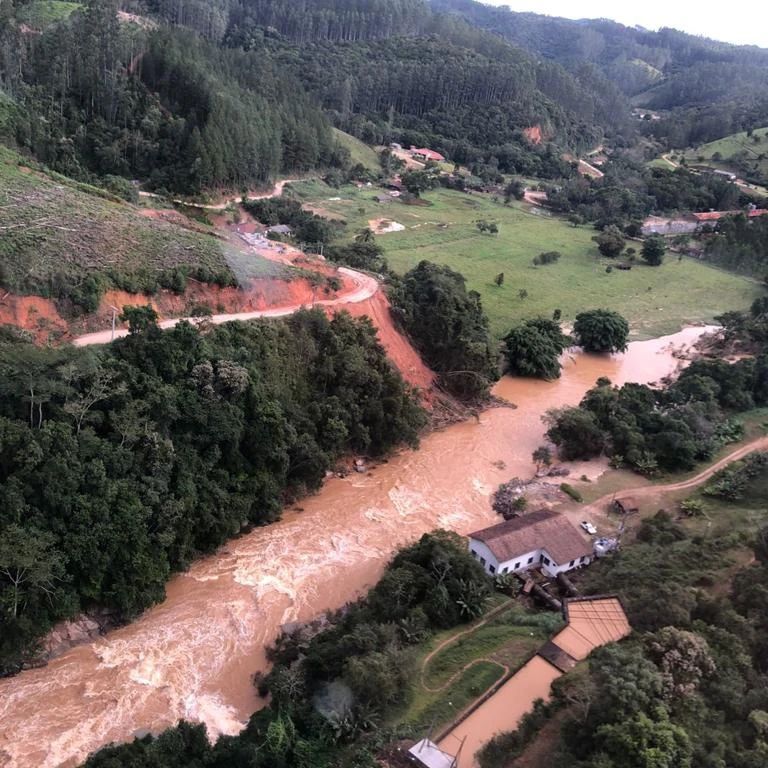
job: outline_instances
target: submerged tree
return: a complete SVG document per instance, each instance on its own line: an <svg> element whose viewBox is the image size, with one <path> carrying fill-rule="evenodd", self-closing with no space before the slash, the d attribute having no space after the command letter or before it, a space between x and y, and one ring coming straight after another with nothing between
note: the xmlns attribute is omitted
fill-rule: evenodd
<svg viewBox="0 0 768 768"><path fill-rule="evenodd" d="M585 351L601 353L608 352L618 352L626 350L629 331L629 326L626 320L618 313L604 309L595 309L578 314L575 319L573 330L577 342Z"/></svg>

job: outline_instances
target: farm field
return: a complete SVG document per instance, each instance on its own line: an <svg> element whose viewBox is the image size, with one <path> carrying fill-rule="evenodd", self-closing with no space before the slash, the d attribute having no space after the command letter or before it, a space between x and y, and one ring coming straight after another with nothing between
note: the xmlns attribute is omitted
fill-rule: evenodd
<svg viewBox="0 0 768 768"><path fill-rule="evenodd" d="M688 163L705 162L710 163L715 155L719 155L719 159L714 161L713 165L724 168L730 168L734 166L727 161L734 156L742 156L745 163L750 166L755 165L763 173L768 173L768 127L755 129L752 137L747 136L746 132L735 133L696 148L685 150L684 155Z"/></svg>
<svg viewBox="0 0 768 768"><path fill-rule="evenodd" d="M404 225L404 229L377 237L393 270L403 273L425 259L450 266L465 275L469 287L480 292L494 335L501 336L518 321L539 315L549 316L558 307L567 326L584 309L604 307L622 312L631 324L633 339L649 338L677 331L684 324L712 321L715 316L730 309L744 309L764 291L757 282L690 260L668 256L661 268L650 267L638 260L631 271L605 271L611 261L600 257L591 237L596 233L591 227L573 227L566 222L520 202L508 206L484 196L437 189L424 195L425 205L406 205L398 201L379 203L374 199L382 190L347 186L335 190L319 182L304 182L292 186L293 191L316 211L347 220L347 237L353 237L356 231L382 219ZM555 250L563 255L558 263L534 268L531 260L540 253ZM499 235L482 234L475 228L478 218L498 223ZM503 271L505 284L496 287L494 277Z"/></svg>

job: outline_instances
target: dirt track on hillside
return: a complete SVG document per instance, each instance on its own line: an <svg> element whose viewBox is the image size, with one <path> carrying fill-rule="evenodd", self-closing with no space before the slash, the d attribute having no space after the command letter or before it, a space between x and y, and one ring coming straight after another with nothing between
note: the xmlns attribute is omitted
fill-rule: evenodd
<svg viewBox="0 0 768 768"><path fill-rule="evenodd" d="M582 512L595 513L604 510L606 505L615 497L630 496L637 498L651 498L663 493L685 490L697 487L727 465L742 458L752 452L768 449L768 436L763 436L735 449L730 453L693 477L683 481L668 484L648 485L635 488L629 488L607 494L582 508Z"/></svg>

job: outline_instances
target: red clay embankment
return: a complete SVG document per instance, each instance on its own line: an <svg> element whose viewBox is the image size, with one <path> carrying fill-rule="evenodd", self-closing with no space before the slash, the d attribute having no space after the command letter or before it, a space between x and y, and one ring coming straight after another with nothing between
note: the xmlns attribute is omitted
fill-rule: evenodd
<svg viewBox="0 0 768 768"><path fill-rule="evenodd" d="M361 302L342 307L355 317L369 316L378 330L378 337L392 363L398 368L404 378L413 386L425 391L429 390L434 381L434 374L426 365L409 341L394 325L390 312L390 306L388 300L382 291L378 291L370 298Z"/></svg>

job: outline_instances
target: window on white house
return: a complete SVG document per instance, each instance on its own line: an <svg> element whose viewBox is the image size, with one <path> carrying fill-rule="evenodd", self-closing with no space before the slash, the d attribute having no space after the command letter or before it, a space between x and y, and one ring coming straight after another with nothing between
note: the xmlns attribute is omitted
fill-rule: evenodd
<svg viewBox="0 0 768 768"><path fill-rule="evenodd" d="M501 571L501 574L505 574L508 573L508 567L503 567Z"/></svg>
<svg viewBox="0 0 768 768"><path fill-rule="evenodd" d="M514 570L517 570L520 566L520 562L516 562L514 566Z"/></svg>
<svg viewBox="0 0 768 768"><path fill-rule="evenodd" d="M485 566L486 565L486 561L484 557L480 557L480 559L481 565Z"/></svg>
<svg viewBox="0 0 768 768"><path fill-rule="evenodd" d="M471 550L471 553L473 557L477 559L478 558L478 554L475 550Z"/></svg>
<svg viewBox="0 0 768 768"><path fill-rule="evenodd" d="M579 562L582 563L585 561L586 557L585 556L581 556L583 557L580 557Z"/></svg>
<svg viewBox="0 0 768 768"><path fill-rule="evenodd" d="M575 562L575 560L572 560L571 562L570 560L569 567L573 568L572 567L574 566Z"/></svg>
<svg viewBox="0 0 768 768"><path fill-rule="evenodd" d="M550 565L550 560L546 556L542 555L542 562L547 565Z"/></svg>
<svg viewBox="0 0 768 768"><path fill-rule="evenodd" d="M495 566L492 564L489 565L489 570L491 574L494 574L496 570Z"/></svg>
<svg viewBox="0 0 768 768"><path fill-rule="evenodd" d="M527 564L532 564L534 559L534 557L532 556L528 559Z"/></svg>

